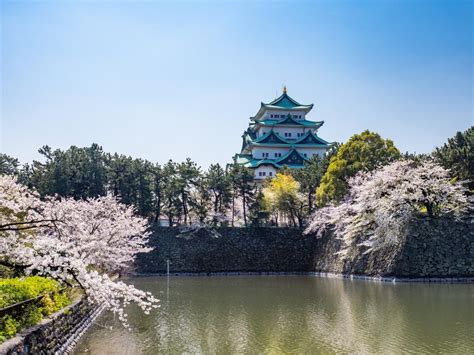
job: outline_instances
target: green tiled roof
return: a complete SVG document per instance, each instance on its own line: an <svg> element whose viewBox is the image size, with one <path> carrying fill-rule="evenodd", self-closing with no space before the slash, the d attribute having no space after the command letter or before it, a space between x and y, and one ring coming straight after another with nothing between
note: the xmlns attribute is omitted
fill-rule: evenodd
<svg viewBox="0 0 474 355"><path fill-rule="evenodd" d="M290 140L282 138L281 136L277 134L272 129L264 135L254 140L249 138L247 140L247 144L255 146L259 146L292 147L327 147L330 143L319 137L311 131L306 132L305 135L295 140Z"/></svg>
<svg viewBox="0 0 474 355"><path fill-rule="evenodd" d="M274 160L266 159L254 159L244 164L245 167L254 168L256 168L262 165L271 165L278 169L279 168L281 168L281 166L277 164Z"/></svg>
<svg viewBox="0 0 474 355"><path fill-rule="evenodd" d="M325 145L329 145L330 143L319 137L311 131L307 131L305 135L295 141L294 144L310 144Z"/></svg>
<svg viewBox="0 0 474 355"><path fill-rule="evenodd" d="M278 110L302 111L309 112L313 108L313 104L308 105L304 105L299 103L288 95L285 88L282 95L277 98L269 103L262 103L260 108L256 115L251 119L259 119L267 109Z"/></svg>
<svg viewBox="0 0 474 355"><path fill-rule="evenodd" d="M321 127L324 123L324 121L320 121L298 120L294 120L296 119L286 117L286 118L279 120L275 120L269 119L256 121L256 125L267 126L289 125L302 126L306 127L317 128Z"/></svg>
<svg viewBox="0 0 474 355"><path fill-rule="evenodd" d="M305 157L295 149L291 149L287 154L276 161L276 163L280 165L297 166L304 166L304 163L309 160L309 159Z"/></svg>
<svg viewBox="0 0 474 355"><path fill-rule="evenodd" d="M273 144L287 144L287 141L286 141L278 135L272 129L268 132L267 132L262 136L256 139L249 143Z"/></svg>
<svg viewBox="0 0 474 355"><path fill-rule="evenodd" d="M280 96L271 102L266 104L262 103L263 106L270 108L274 108L295 109L303 109L312 108L313 105L303 105L299 103L295 100L290 97L287 93L285 89L284 91L281 96Z"/></svg>
<svg viewBox="0 0 474 355"><path fill-rule="evenodd" d="M295 149L291 149L287 154L277 160L265 159L254 159L248 155L236 155L236 162L250 168L256 168L262 165L271 165L278 169L286 165L287 166L295 168L300 168L304 166L304 163L308 161L309 159L305 157Z"/></svg>
<svg viewBox="0 0 474 355"><path fill-rule="evenodd" d="M248 163L253 160L252 155L250 154L236 154L234 157L235 162L239 164L244 164Z"/></svg>

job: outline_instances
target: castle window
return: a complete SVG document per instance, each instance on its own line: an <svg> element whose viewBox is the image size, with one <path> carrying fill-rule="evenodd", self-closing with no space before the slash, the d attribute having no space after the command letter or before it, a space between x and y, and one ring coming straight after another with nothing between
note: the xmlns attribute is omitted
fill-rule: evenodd
<svg viewBox="0 0 474 355"><path fill-rule="evenodd" d="M273 176L273 173L271 172L269 172L269 176Z"/></svg>
<svg viewBox="0 0 474 355"><path fill-rule="evenodd" d="M267 158L269 155L269 153L265 152L261 154L263 155L262 156L265 158Z"/></svg>
<svg viewBox="0 0 474 355"><path fill-rule="evenodd" d="M281 157L281 153L275 153L275 158Z"/></svg>

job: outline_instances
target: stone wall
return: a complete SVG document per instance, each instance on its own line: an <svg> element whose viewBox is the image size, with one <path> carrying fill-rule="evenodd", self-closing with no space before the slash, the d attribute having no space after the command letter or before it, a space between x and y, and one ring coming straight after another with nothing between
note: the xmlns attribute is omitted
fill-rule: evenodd
<svg viewBox="0 0 474 355"><path fill-rule="evenodd" d="M43 320L38 324L22 331L13 338L6 341L0 345L0 354L16 355L23 354L41 354L68 353L69 344L73 342L73 336L84 329L85 324L97 312L97 307L93 306L84 300L80 300Z"/></svg>
<svg viewBox="0 0 474 355"><path fill-rule="evenodd" d="M306 271L312 267L312 258L317 242L314 237L303 235L301 230L284 228L218 228L219 237L215 238L206 230L201 230L193 236L177 237L180 232L179 228L173 227L156 227L151 238L151 245L155 248L151 253L138 255L137 264L137 273L166 273L167 260L170 260L170 272L225 272Z"/></svg>
<svg viewBox="0 0 474 355"><path fill-rule="evenodd" d="M314 259L314 271L347 274L375 276L391 276L407 278L470 277L474 276L474 231L472 221L469 217L461 221L445 218L434 219L426 217L414 220L408 228L405 244L388 248L382 251L364 255L363 250L349 260L344 261L334 253L340 249L340 242L334 239L331 235L327 235L320 239Z"/></svg>
<svg viewBox="0 0 474 355"><path fill-rule="evenodd" d="M320 272L375 276L391 276L412 278L425 277L474 277L474 233L471 219L462 220L421 218L413 222L409 228L405 244L372 254L357 253L350 261L343 260L337 253L342 245L330 233L319 239L303 235L302 230L286 228L223 228L217 229L221 237L215 238L207 230L201 230L193 236L177 237L180 233L178 228L157 227L151 238L151 245L156 248L148 254L142 254L137 258L136 273L166 273L166 261L170 259L170 272L198 272L203 273L224 272Z"/></svg>

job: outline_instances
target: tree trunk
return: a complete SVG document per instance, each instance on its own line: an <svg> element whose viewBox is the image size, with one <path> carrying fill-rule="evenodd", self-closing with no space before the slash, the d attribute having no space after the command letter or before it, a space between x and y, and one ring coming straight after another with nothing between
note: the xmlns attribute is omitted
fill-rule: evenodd
<svg viewBox="0 0 474 355"><path fill-rule="evenodd" d="M157 204L156 212L155 214L155 218L154 222L156 223L160 217L161 213L161 195L158 195Z"/></svg>
<svg viewBox="0 0 474 355"><path fill-rule="evenodd" d="M188 212L187 211L187 207L186 198L184 190L181 191L182 205L184 217L184 224L187 224L187 217Z"/></svg>
<svg viewBox="0 0 474 355"><path fill-rule="evenodd" d="M231 226L234 227L234 223L235 209L235 194L232 194L232 215Z"/></svg>
<svg viewBox="0 0 474 355"><path fill-rule="evenodd" d="M427 212L430 217L433 217L433 204L429 203L426 203Z"/></svg>
<svg viewBox="0 0 474 355"><path fill-rule="evenodd" d="M243 199L243 213L244 221L244 225L247 226L247 222L246 209L246 195L244 191L242 195Z"/></svg>
<svg viewBox="0 0 474 355"><path fill-rule="evenodd" d="M219 200L219 194L213 194L215 195L214 204L214 212L216 213L218 212Z"/></svg>

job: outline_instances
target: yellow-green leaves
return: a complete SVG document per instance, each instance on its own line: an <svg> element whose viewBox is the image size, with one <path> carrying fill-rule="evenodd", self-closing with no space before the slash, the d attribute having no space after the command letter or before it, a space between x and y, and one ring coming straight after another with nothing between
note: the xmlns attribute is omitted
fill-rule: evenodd
<svg viewBox="0 0 474 355"><path fill-rule="evenodd" d="M383 138L378 134L367 130L359 134L354 135L344 144L340 148L337 153L331 160L328 168L316 192L317 201L318 205L323 206L331 202L340 202L347 192L347 179L355 175L360 171L370 171L389 163L400 158L400 153L391 140Z"/></svg>

